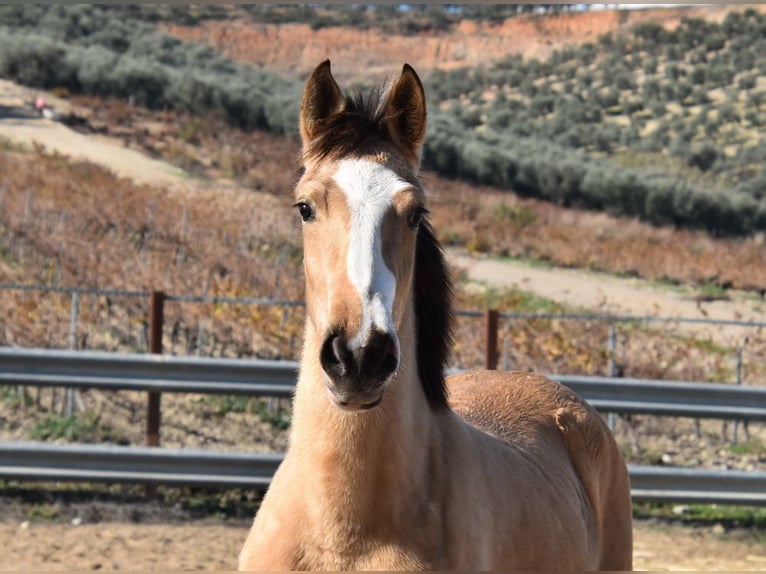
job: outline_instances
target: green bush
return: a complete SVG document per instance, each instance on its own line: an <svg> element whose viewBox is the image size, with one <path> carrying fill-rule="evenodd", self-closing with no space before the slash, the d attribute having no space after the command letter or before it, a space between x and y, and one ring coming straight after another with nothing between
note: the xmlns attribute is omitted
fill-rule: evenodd
<svg viewBox="0 0 766 574"><path fill-rule="evenodd" d="M208 46L179 41L139 20L119 17L125 13L121 7L110 8L88 5L0 8L0 75L26 85L46 88L66 87L70 92L129 98L139 104L154 109L166 107L195 114L220 113L232 123L245 129L262 128L279 133L291 132L296 128L300 87L298 83L247 65L236 63L221 56ZM35 22L30 14L37 15Z"/></svg>

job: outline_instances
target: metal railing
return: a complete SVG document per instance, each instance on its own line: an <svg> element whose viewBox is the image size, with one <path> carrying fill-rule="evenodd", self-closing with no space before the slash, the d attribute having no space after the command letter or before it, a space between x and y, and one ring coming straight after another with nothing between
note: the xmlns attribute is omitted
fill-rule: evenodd
<svg viewBox="0 0 766 574"><path fill-rule="evenodd" d="M125 483L226 488L267 488L277 468L283 459L281 454L229 452L214 452L202 450L86 445L54 445L36 442L0 442L0 479L13 480ZM630 465L631 493L634 502L679 502L690 503L766 505L766 472L720 471L714 470Z"/></svg>
<svg viewBox="0 0 766 574"><path fill-rule="evenodd" d="M171 356L164 355L5 348L0 347L0 384L67 387L181 393L236 394L289 397L293 394L299 364L293 361L229 359ZM554 374L549 377L568 386L602 412L756 421L766 421L766 387L700 382L674 381Z"/></svg>
<svg viewBox="0 0 766 574"><path fill-rule="evenodd" d="M0 384L51 386L186 393L239 394L290 397L294 389L298 364L290 361L243 360L95 352L0 348ZM0 477L7 479L118 482L229 487L267 487L282 457L274 454L231 453L177 449L81 445L54 445L45 443L1 442L0 447ZM554 379L568 386L601 411L761 421L766 420L766 388L706 383L638 380L554 374ZM659 501L746 504L766 504L766 473L661 467L630 466L633 494L635 501Z"/></svg>
<svg viewBox="0 0 766 574"><path fill-rule="evenodd" d="M0 347L0 384L52 387L94 388L106 390L128 390L166 393L243 394L282 397L290 397L294 388L298 367L298 362L286 361L212 358L180 356L38 349L17 349Z"/></svg>
<svg viewBox="0 0 766 574"><path fill-rule="evenodd" d="M596 313L498 312L497 317L502 319L521 320L528 319L590 321L599 321L613 323L649 323L654 322L688 324L703 324L740 327L753 329L766 328L766 321L751 321L719 319L704 317L677 317L646 315L620 315ZM151 291L124 290L105 288L66 287L35 284L10 283L0 283L0 291L52 292L85 295L138 297L149 298ZM228 304L297 307L305 306L305 302L300 300L283 300L264 297L231 297L208 295L164 294L164 300L169 301L195 303ZM486 316L486 312L474 310L455 310L456 316L479 318Z"/></svg>

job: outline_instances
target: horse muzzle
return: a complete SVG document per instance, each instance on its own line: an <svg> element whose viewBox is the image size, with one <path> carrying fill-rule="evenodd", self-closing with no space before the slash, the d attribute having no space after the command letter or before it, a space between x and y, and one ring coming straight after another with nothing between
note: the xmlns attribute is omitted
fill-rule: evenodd
<svg viewBox="0 0 766 574"><path fill-rule="evenodd" d="M346 338L343 333L333 332L326 337L321 349L320 362L327 377L326 382L331 402L342 409L350 411L360 411L369 410L379 405L382 400L385 386L399 366L399 355L398 342L391 334L378 331L372 331L363 345L354 347Z"/></svg>

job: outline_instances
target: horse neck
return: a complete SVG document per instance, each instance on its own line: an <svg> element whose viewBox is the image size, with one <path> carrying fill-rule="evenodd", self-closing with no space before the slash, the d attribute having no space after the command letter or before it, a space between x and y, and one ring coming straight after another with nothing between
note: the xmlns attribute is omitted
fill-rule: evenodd
<svg viewBox="0 0 766 574"><path fill-rule="evenodd" d="M302 476L311 477L311 484L319 490L318 495L339 516L349 517L349 511L373 516L401 511L392 500L406 504L406 497L402 496L403 485L412 486L420 485L426 478L430 450L436 436L432 412L422 391L417 373L417 362L413 320L410 304L399 331L401 354L399 371L390 382L383 401L377 408L365 413L349 413L342 411L330 403L325 386L325 377L319 362L320 341L307 329L300 374L296 392L289 454L300 467ZM397 496L387 496L392 491Z"/></svg>

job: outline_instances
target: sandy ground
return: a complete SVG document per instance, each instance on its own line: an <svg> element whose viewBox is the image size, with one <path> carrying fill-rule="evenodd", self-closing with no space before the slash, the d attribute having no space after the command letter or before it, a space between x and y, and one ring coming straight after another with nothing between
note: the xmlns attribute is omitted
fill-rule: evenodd
<svg viewBox="0 0 766 574"><path fill-rule="evenodd" d="M248 524L239 522L236 526L213 523L184 525L172 524L130 524L108 523L75 526L45 523L0 524L0 545L3 549L3 559L0 563L0 571L35 570L57 571L68 570L235 570L236 557L247 533ZM766 570L766 548L753 534L746 532L721 533L711 528L689 528L637 522L635 526L634 568L645 570Z"/></svg>

